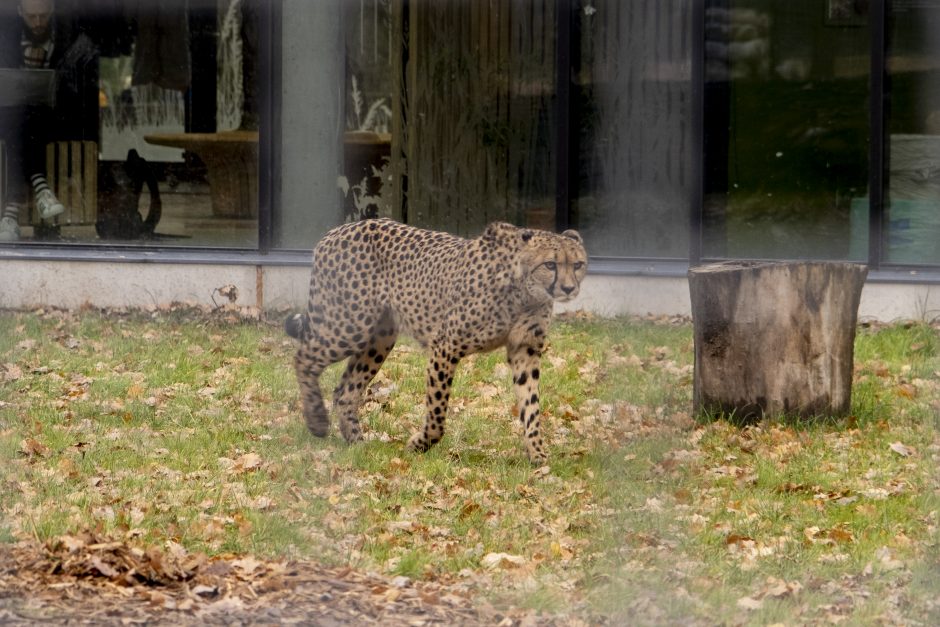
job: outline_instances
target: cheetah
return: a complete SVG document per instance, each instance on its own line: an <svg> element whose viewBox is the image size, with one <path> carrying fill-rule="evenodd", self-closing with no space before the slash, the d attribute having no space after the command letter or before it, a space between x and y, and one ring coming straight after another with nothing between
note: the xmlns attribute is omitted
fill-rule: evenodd
<svg viewBox="0 0 940 627"><path fill-rule="evenodd" d="M423 428L411 436L406 449L423 453L442 439L454 373L461 358L505 346L515 388L516 414L522 425L527 454L532 464L544 464L548 457L540 422L539 395L540 362L554 301L567 302L576 297L587 270L587 257L580 234L571 229L559 234L495 222L476 239L466 239L446 233L420 229L386 219L371 219L343 225L328 232L314 250L307 312L287 317L285 331L301 342L294 361L306 425L314 436L325 437L330 424L318 381L323 369L348 357L347 365L334 392L333 403L342 436L351 443L362 439L357 410L364 392L402 333L414 338L431 354L427 371L426 417Z"/></svg>

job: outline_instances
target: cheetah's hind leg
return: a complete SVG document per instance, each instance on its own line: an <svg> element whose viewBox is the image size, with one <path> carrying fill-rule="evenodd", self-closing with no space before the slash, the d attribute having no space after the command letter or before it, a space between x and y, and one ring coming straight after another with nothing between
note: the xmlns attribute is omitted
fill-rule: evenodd
<svg viewBox="0 0 940 627"><path fill-rule="evenodd" d="M390 315L386 314L374 329L367 347L357 354L351 356L339 383L333 392L334 408L337 414L340 431L347 442L355 442L361 439L361 429L358 418L358 411L362 396L369 383L379 371L397 339L397 332L392 322Z"/></svg>
<svg viewBox="0 0 940 627"><path fill-rule="evenodd" d="M329 417L323 401L319 381L322 372L330 363L325 357L326 353L311 334L309 314L291 314L285 321L284 327L287 335L300 341L300 346L295 356L294 362L301 398L304 418L309 431L315 436L326 437L329 427Z"/></svg>
<svg viewBox="0 0 940 627"><path fill-rule="evenodd" d="M314 436L325 437L329 429L329 416L323 401L319 378L324 369L332 363L325 357L325 351L320 348L315 339L310 338L301 345L295 356L295 369L301 396L303 416L308 429Z"/></svg>

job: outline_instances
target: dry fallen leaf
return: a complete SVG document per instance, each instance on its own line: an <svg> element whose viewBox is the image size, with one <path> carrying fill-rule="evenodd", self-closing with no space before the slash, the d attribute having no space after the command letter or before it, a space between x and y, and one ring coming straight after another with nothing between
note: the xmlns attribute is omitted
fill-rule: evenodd
<svg viewBox="0 0 940 627"><path fill-rule="evenodd" d="M55 543L66 550L69 553L73 553L85 547L86 543L84 539L68 535L58 537Z"/></svg>
<svg viewBox="0 0 940 627"><path fill-rule="evenodd" d="M493 384L484 384L476 387L476 394L484 400L489 400L498 396L501 390Z"/></svg>
<svg viewBox="0 0 940 627"><path fill-rule="evenodd" d="M803 529L803 534L809 544L834 545L838 543L852 543L856 541L852 531L842 526L837 526L827 530L823 530L816 526L810 526Z"/></svg>
<svg viewBox="0 0 940 627"><path fill-rule="evenodd" d="M126 396L131 399L138 399L143 397L145 390L140 384L135 383L130 386L127 391Z"/></svg>
<svg viewBox="0 0 940 627"><path fill-rule="evenodd" d="M0 379L8 381L16 381L22 377L23 373L21 368L15 364L8 363L0 365Z"/></svg>
<svg viewBox="0 0 940 627"><path fill-rule="evenodd" d="M251 508L259 510L265 510L270 509L274 506L274 502L271 498L262 495L253 500L250 504Z"/></svg>
<svg viewBox="0 0 940 627"><path fill-rule="evenodd" d="M889 445L890 450L894 452L903 457L908 457L914 454L916 451L912 448L905 445L900 442L894 442Z"/></svg>
<svg viewBox="0 0 940 627"><path fill-rule="evenodd" d="M780 598L784 598L792 595L796 595L803 587L801 583L796 581L789 582L770 577L767 579L768 587L764 592L765 597Z"/></svg>
<svg viewBox="0 0 940 627"><path fill-rule="evenodd" d="M215 292L224 298L226 298L231 302L235 302L238 297L238 290L236 286L229 284L216 288Z"/></svg>
<svg viewBox="0 0 940 627"><path fill-rule="evenodd" d="M501 568L505 569L512 568L517 568L525 565L526 561L524 557L503 553L487 553L481 560L481 564L484 568L491 569Z"/></svg>
<svg viewBox="0 0 940 627"><path fill-rule="evenodd" d="M32 349L37 345L37 341L33 339L25 339L16 344L16 348L19 350L28 351Z"/></svg>
<svg viewBox="0 0 940 627"><path fill-rule="evenodd" d="M397 457L393 457L389 462L387 466L391 474L404 474L409 470L410 466L409 462Z"/></svg>
<svg viewBox="0 0 940 627"><path fill-rule="evenodd" d="M92 555L89 560L92 567L105 577L112 579L116 579L120 576L120 572L96 555Z"/></svg>
<svg viewBox="0 0 940 627"><path fill-rule="evenodd" d="M750 597L744 597L739 599L738 599L736 604L738 608L750 611L761 609L763 605L763 600Z"/></svg>
<svg viewBox="0 0 940 627"><path fill-rule="evenodd" d="M257 453L246 453L235 459L230 471L236 474L245 473L259 469L262 465L262 459Z"/></svg>
<svg viewBox="0 0 940 627"><path fill-rule="evenodd" d="M410 520L398 520L394 521L389 521L386 526L389 532L393 533L398 532L404 532L408 533L413 532L416 528L415 522Z"/></svg>
<svg viewBox="0 0 940 627"><path fill-rule="evenodd" d="M20 453L30 458L37 457L45 457L50 451L50 449L34 438L26 438L20 442Z"/></svg>
<svg viewBox="0 0 940 627"><path fill-rule="evenodd" d="M260 568L265 564L251 556L247 556L238 560L234 560L230 563L238 572L239 576L243 578L249 578Z"/></svg>
<svg viewBox="0 0 940 627"><path fill-rule="evenodd" d="M881 565L884 570L889 571L897 570L904 567L904 563L902 561L895 559L893 553L889 547L882 547L875 551L875 557L879 560Z"/></svg>
<svg viewBox="0 0 940 627"><path fill-rule="evenodd" d="M754 543L753 539L747 536L732 533L727 535L725 540L727 546L742 545L749 543Z"/></svg>

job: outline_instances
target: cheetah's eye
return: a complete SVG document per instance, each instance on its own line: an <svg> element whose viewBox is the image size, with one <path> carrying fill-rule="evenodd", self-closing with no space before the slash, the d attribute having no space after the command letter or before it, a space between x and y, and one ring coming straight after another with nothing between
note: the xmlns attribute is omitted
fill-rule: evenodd
<svg viewBox="0 0 940 627"><path fill-rule="evenodd" d="M556 262L552 261L545 261L543 265L549 270L554 271L556 270L557 266Z"/></svg>
<svg viewBox="0 0 940 627"><path fill-rule="evenodd" d="M574 270L577 271L583 268L584 264L585 263L578 261L580 262L575 262L573 265Z"/></svg>

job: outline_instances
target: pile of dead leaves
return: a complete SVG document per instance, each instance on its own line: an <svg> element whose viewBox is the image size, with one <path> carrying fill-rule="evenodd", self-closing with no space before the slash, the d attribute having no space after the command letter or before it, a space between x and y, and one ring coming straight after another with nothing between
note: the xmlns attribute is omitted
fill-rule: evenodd
<svg viewBox="0 0 940 627"><path fill-rule="evenodd" d="M49 565L41 570L50 575L77 578L103 577L117 585L128 586L142 585L165 586L194 579L201 569L207 570L207 559L201 554L190 555L182 546L172 541L168 542L165 551L157 547L142 548L130 546L125 541L110 541L88 533L77 536L62 536L46 544L36 558Z"/></svg>
<svg viewBox="0 0 940 627"><path fill-rule="evenodd" d="M126 540L115 540L87 533L76 536L64 536L44 544L28 543L0 546L0 623L7 625L34 624L39 621L104 624L146 623L151 624L352 624L413 625L439 624L536 625L577 625L581 621L543 616L527 610L498 610L481 599L472 600L467 592L432 582L415 581L403 576L391 578L347 568L330 568L309 562L265 561L246 556L209 558L201 554L188 552L180 545L169 540L164 547L143 547Z"/></svg>

